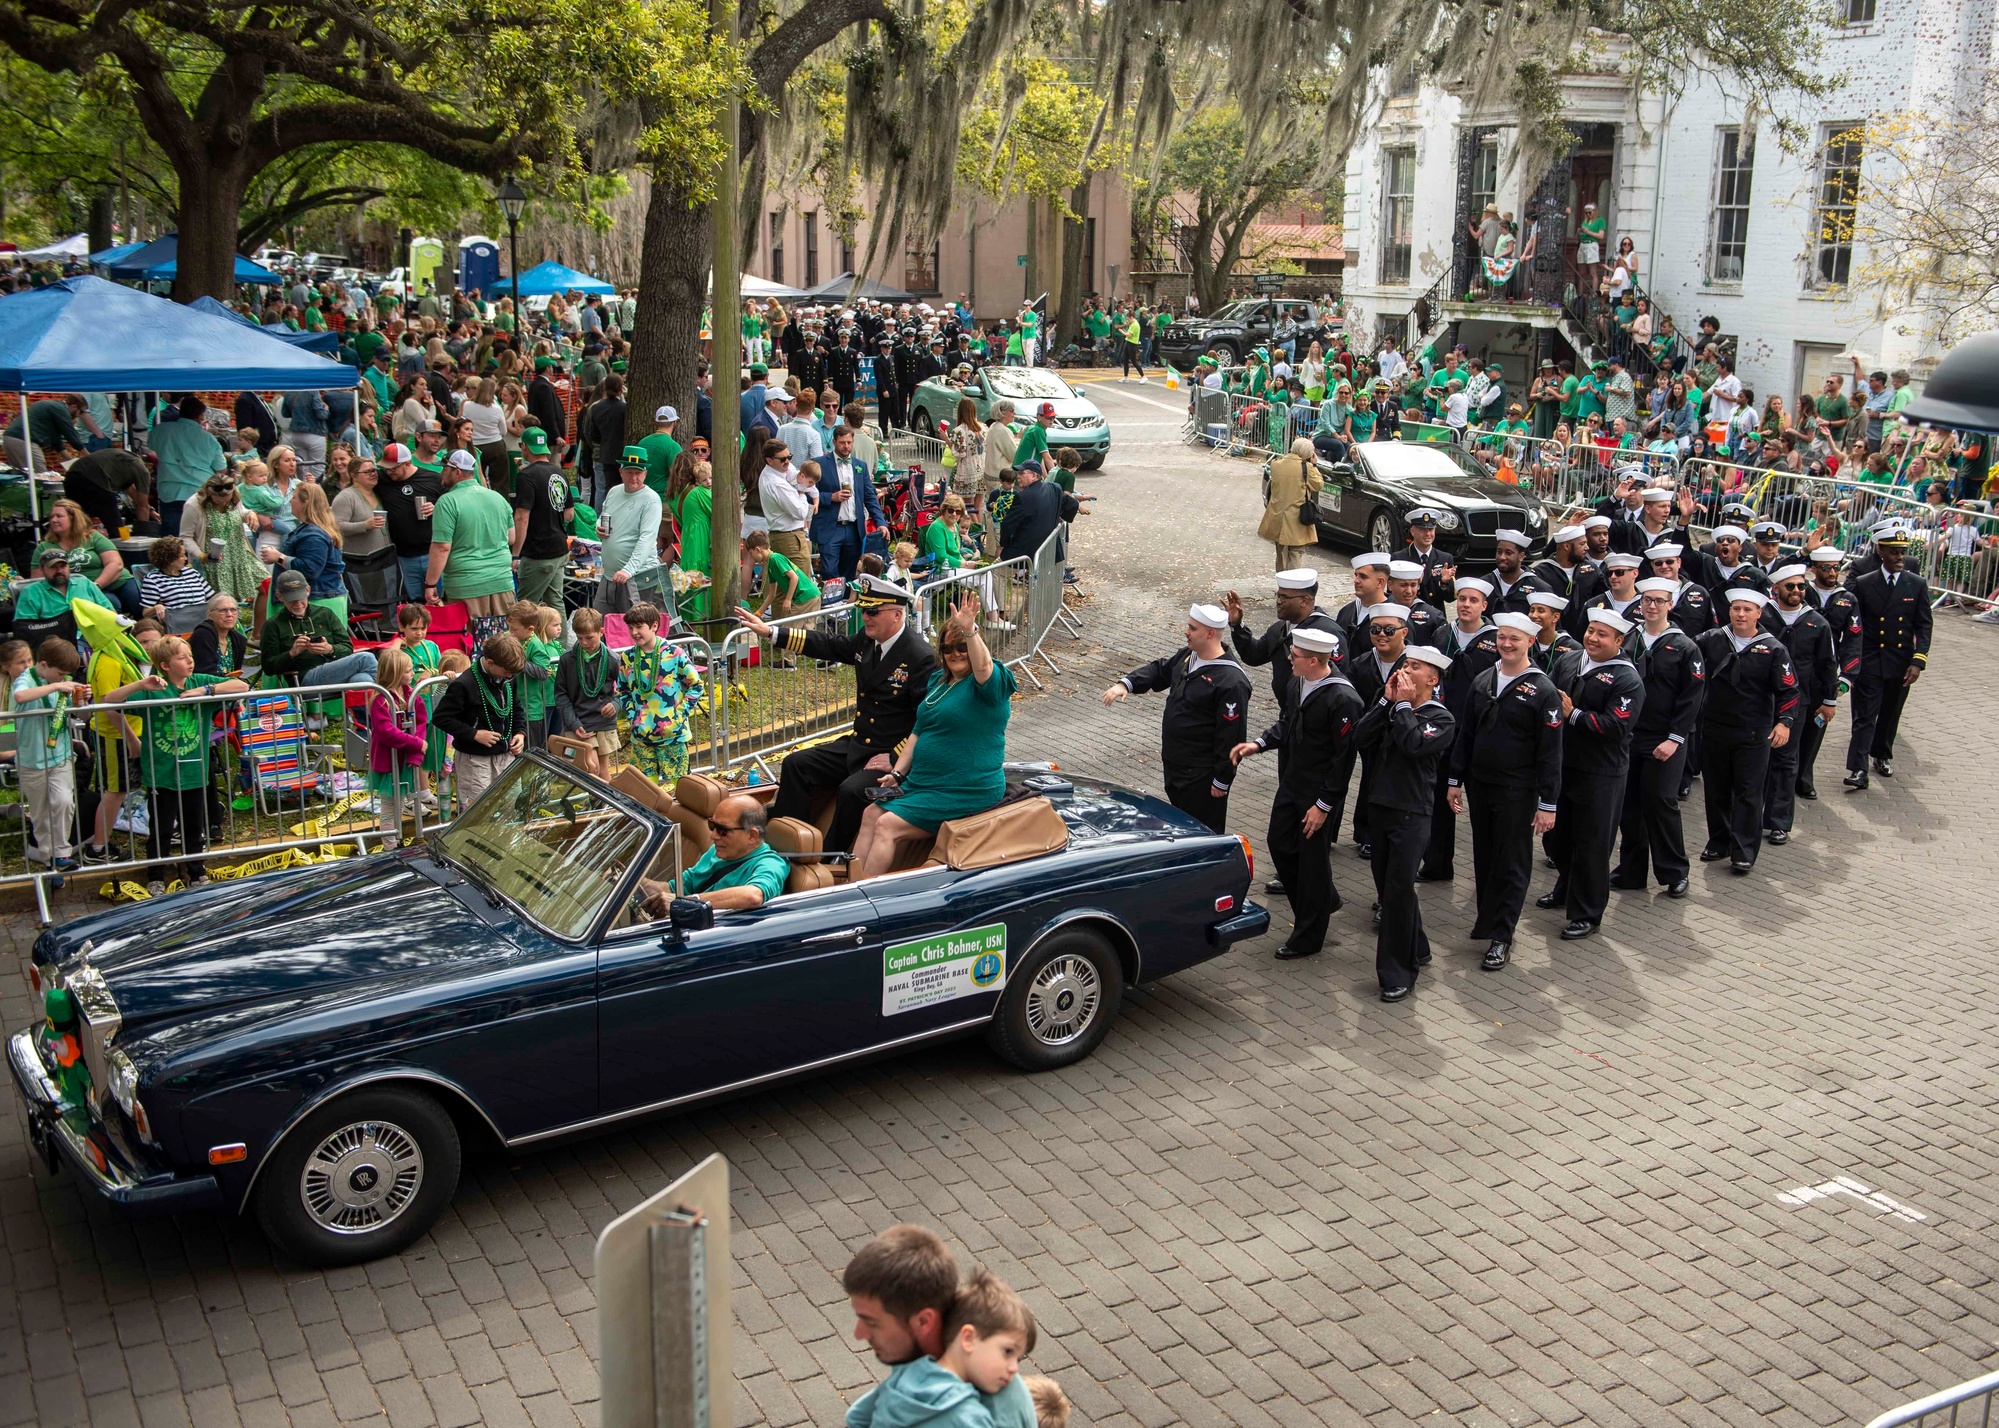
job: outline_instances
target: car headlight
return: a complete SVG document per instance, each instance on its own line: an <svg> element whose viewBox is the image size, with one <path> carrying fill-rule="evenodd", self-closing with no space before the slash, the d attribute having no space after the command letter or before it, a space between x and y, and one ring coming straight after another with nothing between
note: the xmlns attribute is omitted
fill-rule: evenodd
<svg viewBox="0 0 1999 1428"><path fill-rule="evenodd" d="M1437 528L1442 531L1455 531L1461 526L1460 518L1450 510L1433 508L1436 518Z"/></svg>
<svg viewBox="0 0 1999 1428"><path fill-rule="evenodd" d="M1544 513L1538 508L1527 511L1527 524L1529 529L1538 529L1544 524Z"/></svg>
<svg viewBox="0 0 1999 1428"><path fill-rule="evenodd" d="M146 1111L138 1098L138 1071L130 1057L122 1051L114 1050L108 1056L110 1088L113 1098L131 1121L141 1138L149 1144L155 1143Z"/></svg>

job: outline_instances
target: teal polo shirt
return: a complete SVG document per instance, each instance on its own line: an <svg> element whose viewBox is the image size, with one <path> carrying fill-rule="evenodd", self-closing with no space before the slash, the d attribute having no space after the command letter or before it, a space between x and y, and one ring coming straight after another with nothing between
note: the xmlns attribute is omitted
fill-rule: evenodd
<svg viewBox="0 0 1999 1428"><path fill-rule="evenodd" d="M686 895L752 885L760 888L767 903L783 893L790 870L786 860L766 843L761 843L751 853L742 858L726 862L718 859L715 847L708 848L694 866L683 875L682 892Z"/></svg>

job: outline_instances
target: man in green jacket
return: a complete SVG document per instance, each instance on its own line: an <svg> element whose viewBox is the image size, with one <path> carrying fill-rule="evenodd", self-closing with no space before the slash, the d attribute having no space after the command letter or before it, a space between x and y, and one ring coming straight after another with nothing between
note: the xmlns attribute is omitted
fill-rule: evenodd
<svg viewBox="0 0 1999 1428"><path fill-rule="evenodd" d="M331 608L310 604L310 583L302 572L287 570L276 578L273 589L280 606L266 620L261 643L262 669L265 674L289 677L301 686L314 687L373 680L377 656L371 651L355 651L351 637Z"/></svg>

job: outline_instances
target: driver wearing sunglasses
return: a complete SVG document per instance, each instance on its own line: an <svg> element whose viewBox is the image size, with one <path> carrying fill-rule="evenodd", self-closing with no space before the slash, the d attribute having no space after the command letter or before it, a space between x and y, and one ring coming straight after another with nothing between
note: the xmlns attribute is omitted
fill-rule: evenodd
<svg viewBox="0 0 1999 1428"><path fill-rule="evenodd" d="M764 841L767 810L756 798L740 793L723 798L707 825L714 844L682 875L680 895L698 897L719 912L757 908L783 892L790 869L784 858ZM640 880L649 910L661 915L675 894L671 884Z"/></svg>

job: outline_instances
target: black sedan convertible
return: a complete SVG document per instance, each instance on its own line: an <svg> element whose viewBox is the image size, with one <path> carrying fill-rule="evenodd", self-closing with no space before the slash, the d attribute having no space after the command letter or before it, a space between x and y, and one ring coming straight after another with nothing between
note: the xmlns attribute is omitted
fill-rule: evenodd
<svg viewBox="0 0 1999 1428"><path fill-rule="evenodd" d="M396 1251L424 1232L455 1192L463 1147L524 1147L934 1040L982 1032L999 1056L1034 1071L1082 1059L1104 1038L1126 988L1192 966L1267 928L1269 913L1248 901L1252 872L1247 842L1208 830L1154 797L1029 766L1009 766L1007 800L990 812L943 826L926 862L874 879L845 881L819 851L819 830L802 820L772 819L766 837L793 865L786 893L751 911L723 912L654 895L692 854L722 789L704 777L682 780L678 802L648 785L602 783L540 754L517 761L462 819L420 845L227 883L99 914L44 932L34 947L30 982L47 1019L10 1037L7 1057L31 1138L52 1169L66 1163L100 1198L133 1212L254 1209L272 1240L308 1263L356 1263Z"/></svg>
<svg viewBox="0 0 1999 1428"><path fill-rule="evenodd" d="M1318 528L1319 542L1357 545L1363 551L1393 552L1407 542L1408 516L1421 507L1438 514L1438 546L1452 553L1467 570L1492 566L1498 529L1517 529L1538 549L1550 534L1545 508L1531 489L1500 480L1455 444L1408 441L1357 443L1344 463L1318 463L1326 484L1317 501L1322 519ZM1269 476L1266 462L1263 491L1268 498Z"/></svg>

